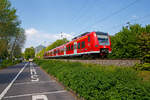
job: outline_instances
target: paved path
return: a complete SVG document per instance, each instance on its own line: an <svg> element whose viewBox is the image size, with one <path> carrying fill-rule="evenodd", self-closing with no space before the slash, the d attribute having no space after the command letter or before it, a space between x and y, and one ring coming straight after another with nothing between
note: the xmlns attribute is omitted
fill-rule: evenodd
<svg viewBox="0 0 150 100"><path fill-rule="evenodd" d="M55 82L55 80L50 79L50 78L47 74L33 63L25 62L23 63L22 63L12 67L9 67L0 71L0 100L76 100L74 96L70 93L65 90L64 89L62 86Z"/></svg>

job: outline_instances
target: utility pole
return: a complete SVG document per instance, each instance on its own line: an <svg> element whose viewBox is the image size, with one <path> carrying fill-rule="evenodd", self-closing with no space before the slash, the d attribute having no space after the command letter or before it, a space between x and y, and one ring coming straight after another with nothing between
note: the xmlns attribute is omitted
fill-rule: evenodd
<svg viewBox="0 0 150 100"><path fill-rule="evenodd" d="M63 32L59 33L61 34L61 39L65 38L63 36Z"/></svg>
<svg viewBox="0 0 150 100"><path fill-rule="evenodd" d="M127 24L126 28L129 28L130 24L130 22L125 23Z"/></svg>

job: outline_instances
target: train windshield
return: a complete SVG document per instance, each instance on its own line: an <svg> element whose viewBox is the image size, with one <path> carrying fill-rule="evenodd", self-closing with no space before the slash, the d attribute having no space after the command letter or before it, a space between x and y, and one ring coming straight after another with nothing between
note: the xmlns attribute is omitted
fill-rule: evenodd
<svg viewBox="0 0 150 100"><path fill-rule="evenodd" d="M105 33L97 32L96 35L97 33L98 40L100 45L109 45L109 38L107 33Z"/></svg>

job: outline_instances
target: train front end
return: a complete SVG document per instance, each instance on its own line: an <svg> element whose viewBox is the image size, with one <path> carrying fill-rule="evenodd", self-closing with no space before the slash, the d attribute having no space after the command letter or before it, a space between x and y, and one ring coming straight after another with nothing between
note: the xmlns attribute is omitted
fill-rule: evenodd
<svg viewBox="0 0 150 100"><path fill-rule="evenodd" d="M111 46L110 35L109 37L108 33L100 32L95 32L95 38L96 36L95 44L96 42L95 47L95 48L100 51L100 55L108 55L106 54L111 53Z"/></svg>

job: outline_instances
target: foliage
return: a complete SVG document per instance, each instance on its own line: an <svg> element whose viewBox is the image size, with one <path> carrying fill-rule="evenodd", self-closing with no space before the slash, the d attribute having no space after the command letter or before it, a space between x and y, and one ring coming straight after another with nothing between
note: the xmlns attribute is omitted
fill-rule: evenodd
<svg viewBox="0 0 150 100"><path fill-rule="evenodd" d="M2 69L12 65L14 65L21 62L20 60L16 60L12 62L11 60L3 60L1 64L0 62L0 69Z"/></svg>
<svg viewBox="0 0 150 100"><path fill-rule="evenodd" d="M117 33L113 36L111 36L112 49L112 53L109 56L109 58L140 58L144 56L140 53L142 52L144 53L145 51L145 56L150 57L148 52L150 52L149 50L150 44L149 46L150 42L146 40L149 40L150 41L148 37L150 37L148 32L150 31L150 25L146 25L145 27L140 26L142 25L137 24L133 25L129 25L129 27L123 27L121 31ZM146 51L144 48L142 48L146 46L147 47ZM146 41L148 42L142 42L145 41ZM149 57L148 59L150 60ZM138 41L139 40L141 41Z"/></svg>
<svg viewBox="0 0 150 100"><path fill-rule="evenodd" d="M27 48L25 49L24 58L28 60L30 59L28 58L34 58L35 56L35 51L33 47L29 47L31 48Z"/></svg>
<svg viewBox="0 0 150 100"><path fill-rule="evenodd" d="M115 34L116 35L111 37L112 47L112 52L111 56L115 58L138 58L139 56L139 49L137 45L137 38L136 36L143 30L141 26L139 25L131 25L129 28L125 27L123 27L121 31Z"/></svg>
<svg viewBox="0 0 150 100"><path fill-rule="evenodd" d="M69 41L65 38L63 39L61 39L57 40L46 48L46 51L50 50L64 44L68 42Z"/></svg>
<svg viewBox="0 0 150 100"><path fill-rule="evenodd" d="M16 54L14 55L15 50L17 50L21 52L21 48L22 48L25 41L25 36L24 31L20 26L20 21L18 20L18 16L16 14L16 9L11 7L11 3L7 0L0 0L0 47L1 45L0 52L0 57L4 59L8 58L8 57L12 59L18 55L20 55L20 53Z"/></svg>
<svg viewBox="0 0 150 100"><path fill-rule="evenodd" d="M150 63L145 63L141 64L138 64L134 65L134 68L137 70L149 70L150 72Z"/></svg>
<svg viewBox="0 0 150 100"><path fill-rule="evenodd" d="M36 57L41 58L43 58L43 56L45 52L57 47L66 43L69 42L66 38L62 39L57 40L53 43L47 47L46 46L46 50L45 48L39 52L36 56Z"/></svg>
<svg viewBox="0 0 150 100"><path fill-rule="evenodd" d="M145 83L142 83L142 79L138 77L137 76L137 72L131 68L120 68L116 67L116 68L105 67L99 66L95 67L95 65L87 65L76 62L72 63L73 62L65 62L53 60L35 60L35 62L48 72L50 74L54 76L61 82L66 86L73 90L76 93L81 97L82 97L86 100L133 100L149 100L150 98L150 89L149 91L150 85L144 82Z"/></svg>
<svg viewBox="0 0 150 100"><path fill-rule="evenodd" d="M43 58L44 53L46 52L45 48L43 48L40 52L36 54L36 58Z"/></svg>
<svg viewBox="0 0 150 100"><path fill-rule="evenodd" d="M139 35L138 40L139 47L140 49L140 53L142 58L141 59L145 62L146 62L150 63L150 25L148 25L147 27L146 25L147 32L143 32L143 33Z"/></svg>

